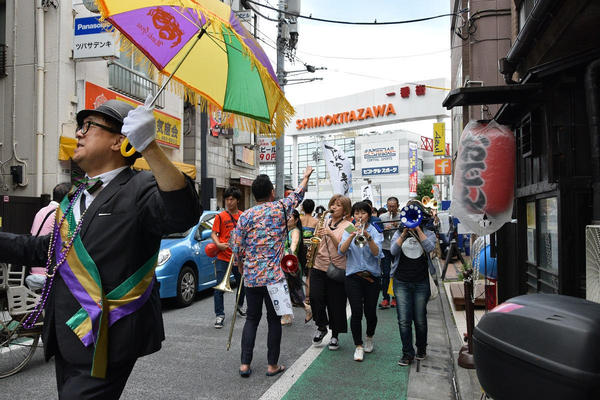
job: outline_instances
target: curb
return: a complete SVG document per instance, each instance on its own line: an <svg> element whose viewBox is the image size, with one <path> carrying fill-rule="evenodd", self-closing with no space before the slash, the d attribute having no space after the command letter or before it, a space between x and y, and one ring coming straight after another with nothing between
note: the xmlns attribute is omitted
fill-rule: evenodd
<svg viewBox="0 0 600 400"><path fill-rule="evenodd" d="M452 309L449 303L444 284L435 277L438 284L439 296L449 342L451 347L452 367L452 382L456 400L477 400L481 398L481 391L475 370L464 369L458 365L458 358L459 352L464 343L460 339L459 335L453 333L458 331L452 313ZM441 271L439 259L437 259L438 271Z"/></svg>

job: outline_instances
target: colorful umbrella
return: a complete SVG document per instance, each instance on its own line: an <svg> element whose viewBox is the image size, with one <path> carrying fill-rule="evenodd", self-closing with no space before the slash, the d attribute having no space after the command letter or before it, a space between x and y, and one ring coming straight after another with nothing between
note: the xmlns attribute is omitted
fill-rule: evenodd
<svg viewBox="0 0 600 400"><path fill-rule="evenodd" d="M159 72L179 82L205 100L204 105L213 105L233 115L237 127L269 136L280 136L294 112L278 84L276 76L266 54L254 38L242 25L228 6L217 0L96 0L102 17L121 32L122 49L127 50L132 44L144 54Z"/></svg>

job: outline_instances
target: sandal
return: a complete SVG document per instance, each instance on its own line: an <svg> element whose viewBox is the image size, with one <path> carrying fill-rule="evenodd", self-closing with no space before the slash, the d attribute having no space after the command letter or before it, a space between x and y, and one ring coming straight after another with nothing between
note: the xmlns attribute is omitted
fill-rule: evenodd
<svg viewBox="0 0 600 400"><path fill-rule="evenodd" d="M310 304L305 303L305 314L306 312L305 319L305 324L312 320L313 316L312 311Z"/></svg>
<svg viewBox="0 0 600 400"><path fill-rule="evenodd" d="M239 375L244 378L249 378L252 372L251 368L246 369L248 370L242 371L244 370L239 370Z"/></svg>
<svg viewBox="0 0 600 400"><path fill-rule="evenodd" d="M282 365L280 365L278 369L276 371L270 372L267 371L265 375L271 377L279 374L285 371L286 369L286 367Z"/></svg>

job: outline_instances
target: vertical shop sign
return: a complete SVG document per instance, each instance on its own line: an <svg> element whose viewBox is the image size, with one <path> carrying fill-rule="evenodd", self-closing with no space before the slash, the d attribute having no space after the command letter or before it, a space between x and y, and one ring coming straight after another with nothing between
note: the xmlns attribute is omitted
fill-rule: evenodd
<svg viewBox="0 0 600 400"><path fill-rule="evenodd" d="M408 145L409 149L408 153L409 165L409 197L417 197L418 172L417 162L418 158L418 147L416 142L409 142Z"/></svg>
<svg viewBox="0 0 600 400"><path fill-rule="evenodd" d="M441 122L441 123L433 123L434 139L434 156L442 156L446 155L445 134L445 123Z"/></svg>

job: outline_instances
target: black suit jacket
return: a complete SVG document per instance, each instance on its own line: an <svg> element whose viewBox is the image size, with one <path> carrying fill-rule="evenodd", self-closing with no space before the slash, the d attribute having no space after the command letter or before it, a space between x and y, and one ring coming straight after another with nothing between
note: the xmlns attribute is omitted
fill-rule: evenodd
<svg viewBox="0 0 600 400"><path fill-rule="evenodd" d="M130 276L159 250L161 237L165 234L184 231L198 222L201 208L192 182L188 177L186 187L178 191L164 192L159 190L152 174L148 172L135 172L127 168L116 177L98 194L86 212L80 233L83 244L98 267L105 295ZM119 320L109 328L108 345L108 363L116 363L152 353L160 349L164 334L158 286L155 282L151 296L139 310ZM75 364L92 364L93 348L84 346L70 328L66 325L66 321L78 311L80 306L69 290L59 273L55 277L53 287L47 303L44 323L43 338L46 360L56 353L57 349L67 362ZM45 265L50 237L34 237L0 233L0 261L29 265Z"/></svg>

